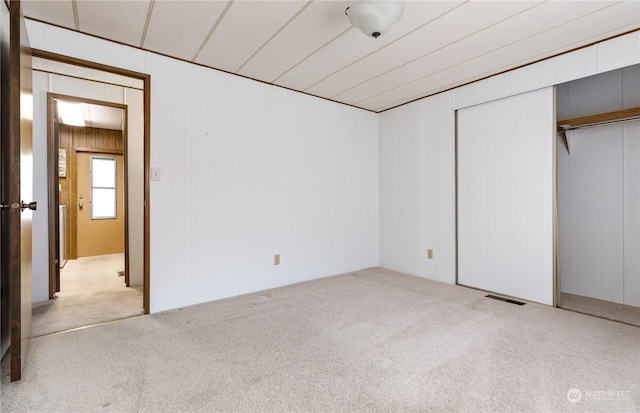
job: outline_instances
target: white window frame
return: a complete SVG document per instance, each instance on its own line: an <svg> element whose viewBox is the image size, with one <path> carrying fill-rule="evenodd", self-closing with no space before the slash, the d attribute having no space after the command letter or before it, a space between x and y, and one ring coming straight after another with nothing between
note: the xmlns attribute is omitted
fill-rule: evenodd
<svg viewBox="0 0 640 413"><path fill-rule="evenodd" d="M117 206L118 202L117 191L117 158L114 156L91 156L90 163L90 178L91 200L91 219L94 220L117 219ZM113 169L114 173L113 180L113 186L94 186L94 160L109 161L113 161ZM96 216L94 209L95 209L95 202L94 189L105 190L112 190L114 203L113 208L113 215L100 215Z"/></svg>

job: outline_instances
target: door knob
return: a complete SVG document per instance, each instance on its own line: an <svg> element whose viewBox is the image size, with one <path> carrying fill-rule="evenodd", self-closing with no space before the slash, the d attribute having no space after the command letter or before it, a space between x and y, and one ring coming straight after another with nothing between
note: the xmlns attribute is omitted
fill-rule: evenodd
<svg viewBox="0 0 640 413"><path fill-rule="evenodd" d="M20 210L23 211L26 209L35 210L37 209L37 202L31 202L27 204L22 201L20 203Z"/></svg>

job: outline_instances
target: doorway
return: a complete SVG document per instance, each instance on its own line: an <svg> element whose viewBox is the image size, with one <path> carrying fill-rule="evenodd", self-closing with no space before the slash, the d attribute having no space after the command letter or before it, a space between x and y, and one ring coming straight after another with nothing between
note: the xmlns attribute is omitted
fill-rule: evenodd
<svg viewBox="0 0 640 413"><path fill-rule="evenodd" d="M50 93L47 100L49 119L48 124L50 171L50 195L54 195L50 216L50 225L53 229L50 234L50 249L55 255L55 267L49 278L50 299L34 305L34 336L46 334L137 315L143 314L143 276L140 265L130 265L130 234L141 235L143 231L142 213L130 220L130 204L144 202L135 197L131 200L128 194L129 171L141 170L141 159L133 158L133 165L129 165L129 134L135 139L142 140L143 131L129 130L128 105ZM58 75L49 75L53 87L65 78ZM144 258L139 254L131 259L141 264Z"/></svg>
<svg viewBox="0 0 640 413"><path fill-rule="evenodd" d="M35 247L42 252L35 256L38 269L33 285L34 303L62 302L51 297L63 298L69 303L69 295L74 289L65 291L64 281L74 270L71 259L77 269L98 268L90 271L96 274L110 267L109 276L115 275L118 288L137 293L135 314L149 313L149 188L148 184L150 76L38 50L34 50L34 104L35 118L40 120L34 127L34 135L47 138L36 140L40 160L36 160L36 175L42 177L41 196L48 199L47 208L42 211L48 215L39 222L49 222L39 228L41 232ZM128 195L119 197L117 205L124 208L124 217L130 231L124 230L125 250L119 253L120 264L101 263L90 257L78 257L76 232L59 231L67 225L61 221L72 219L73 212L78 213L78 193L76 187L66 187L69 179L60 177L61 169L68 174L76 173L77 156L85 153L101 158L122 158L122 175L126 175L123 185ZM60 132L62 128L73 129L77 126L64 125L56 118L54 97L76 104L88 104L90 112L114 109L127 112L114 128L99 124L88 124L71 132L77 135L73 143L68 137L66 143ZM95 313L105 313L120 309L119 299L113 297L106 299L113 304ZM73 202L60 202L61 193L74 190ZM115 253L91 257L114 258ZM71 257L71 242L76 242L76 250ZM111 319L124 318L121 312ZM122 138L112 136L116 129ZM83 207L90 212L91 202ZM62 292L59 287L62 269ZM76 313L82 318L84 311ZM89 195L81 193L88 200ZM125 281L131 286L127 289Z"/></svg>
<svg viewBox="0 0 640 413"><path fill-rule="evenodd" d="M76 257L89 257L123 253L128 255L124 248L125 229L124 220L124 186L123 155L106 154L95 152L81 152L76 154L77 160L76 176L77 208L68 203L71 207L77 211L76 228Z"/></svg>

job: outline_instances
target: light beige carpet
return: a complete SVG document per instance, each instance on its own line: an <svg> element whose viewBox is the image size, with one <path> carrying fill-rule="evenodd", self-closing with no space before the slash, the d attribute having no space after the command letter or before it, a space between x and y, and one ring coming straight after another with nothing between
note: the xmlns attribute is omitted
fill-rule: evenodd
<svg viewBox="0 0 640 413"><path fill-rule="evenodd" d="M604 318L640 326L640 307L636 307L577 295L561 293L561 307L565 309L593 315Z"/></svg>
<svg viewBox="0 0 640 413"><path fill-rule="evenodd" d="M118 319L143 314L142 288L127 288L124 283L124 277L118 276L118 271L124 270L124 253L91 257L86 257L68 261L61 271L61 291L57 293L55 299L33 304L32 337Z"/></svg>
<svg viewBox="0 0 640 413"><path fill-rule="evenodd" d="M9 383L7 360L2 365L1 411L148 412L222 411L229 412L356 412L369 411L392 412L423 411L452 412L632 412L640 409L640 328L572 312L531 303L519 306L486 298L481 291L435 282L382 269L370 269L147 316L136 317L83 329L32 339L22 383Z"/></svg>

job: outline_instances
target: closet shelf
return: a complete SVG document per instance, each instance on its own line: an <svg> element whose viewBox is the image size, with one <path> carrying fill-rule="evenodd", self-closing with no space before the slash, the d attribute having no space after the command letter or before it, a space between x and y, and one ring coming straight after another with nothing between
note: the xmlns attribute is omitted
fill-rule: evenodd
<svg viewBox="0 0 640 413"><path fill-rule="evenodd" d="M582 117L557 121L557 131L569 130L582 127L591 126L602 125L610 123L640 119L640 107L617 111Z"/></svg>

